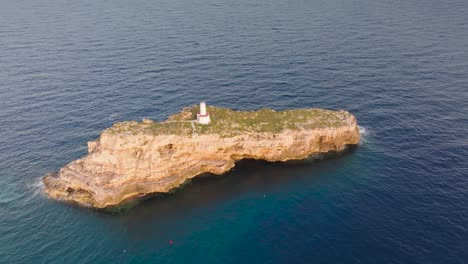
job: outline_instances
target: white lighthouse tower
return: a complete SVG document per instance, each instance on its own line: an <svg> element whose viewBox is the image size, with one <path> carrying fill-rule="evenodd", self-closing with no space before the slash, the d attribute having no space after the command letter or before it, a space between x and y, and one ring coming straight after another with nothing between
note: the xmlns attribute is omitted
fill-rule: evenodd
<svg viewBox="0 0 468 264"><path fill-rule="evenodd" d="M205 102L201 102L200 105L200 111L197 115L197 120L199 124L209 124L210 122L210 116L208 112L206 110L206 104Z"/></svg>

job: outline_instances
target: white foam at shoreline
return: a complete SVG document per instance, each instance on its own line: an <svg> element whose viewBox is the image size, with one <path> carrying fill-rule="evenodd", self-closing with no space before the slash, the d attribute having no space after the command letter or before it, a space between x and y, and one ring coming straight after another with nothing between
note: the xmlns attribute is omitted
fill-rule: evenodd
<svg viewBox="0 0 468 264"><path fill-rule="evenodd" d="M36 197L40 195L43 195L44 191L44 185L42 179L42 177L38 177L34 182L27 184L27 188L30 189L33 197Z"/></svg>
<svg viewBox="0 0 468 264"><path fill-rule="evenodd" d="M359 144L367 143L368 139L368 134L369 134L367 129L365 127L361 126L358 125L359 132L361 136L361 139Z"/></svg>

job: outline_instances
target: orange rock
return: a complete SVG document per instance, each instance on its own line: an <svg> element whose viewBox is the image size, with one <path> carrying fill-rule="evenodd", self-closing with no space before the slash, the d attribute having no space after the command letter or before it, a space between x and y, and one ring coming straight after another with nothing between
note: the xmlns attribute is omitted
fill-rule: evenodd
<svg viewBox="0 0 468 264"><path fill-rule="evenodd" d="M240 134L232 137L222 137L216 134L186 135L156 135L148 133L111 133L105 130L96 141L88 142L88 155L65 166L57 173L43 177L46 193L54 199L72 202L85 206L103 208L117 205L132 198L156 192L166 192L181 185L184 181L203 173L221 174L231 169L237 160L246 158L272 161L282 161L302 159L314 154L345 150L347 145L359 144L360 136L355 117L348 112L340 111L341 124L337 126L295 130L287 129L277 132L260 132Z"/></svg>

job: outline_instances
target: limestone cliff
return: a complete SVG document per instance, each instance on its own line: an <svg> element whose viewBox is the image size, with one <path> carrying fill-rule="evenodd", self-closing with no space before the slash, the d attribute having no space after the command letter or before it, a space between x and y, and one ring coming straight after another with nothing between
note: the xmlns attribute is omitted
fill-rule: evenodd
<svg viewBox="0 0 468 264"><path fill-rule="evenodd" d="M101 208L117 205L132 198L156 192L166 192L181 185L184 181L203 173L221 174L232 168L237 160L246 158L273 161L283 161L305 158L313 154L344 150L347 145L358 144L360 137L355 117L346 111L335 111L315 109L305 109L282 111L264 109L254 112L244 112L212 107L208 108L211 114L212 123L208 125L200 125L192 121L198 107L190 107L160 123L145 119L141 122L123 122L103 131L98 140L88 142L88 155L61 168L59 172L43 178L46 194L55 199L73 202L86 206Z"/></svg>

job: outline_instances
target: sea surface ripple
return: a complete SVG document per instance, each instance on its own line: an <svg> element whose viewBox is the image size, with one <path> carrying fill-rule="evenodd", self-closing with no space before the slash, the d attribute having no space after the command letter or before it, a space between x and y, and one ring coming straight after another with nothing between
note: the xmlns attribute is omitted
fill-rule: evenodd
<svg viewBox="0 0 468 264"><path fill-rule="evenodd" d="M0 263L468 263L468 15L468 0L349 0L234 1L100 0L67 1L49 0L0 0ZM119 121L151 118L161 121L185 106L195 104L202 100L217 106L251 110L266 107L281 109L312 107L349 110L356 115L364 138L357 149L333 159L292 163L240 162L236 168L221 177L203 177L195 180L174 194L150 199L130 210L112 214L74 207L50 200L42 194L41 177L86 154L86 141L97 138L101 130Z"/></svg>

